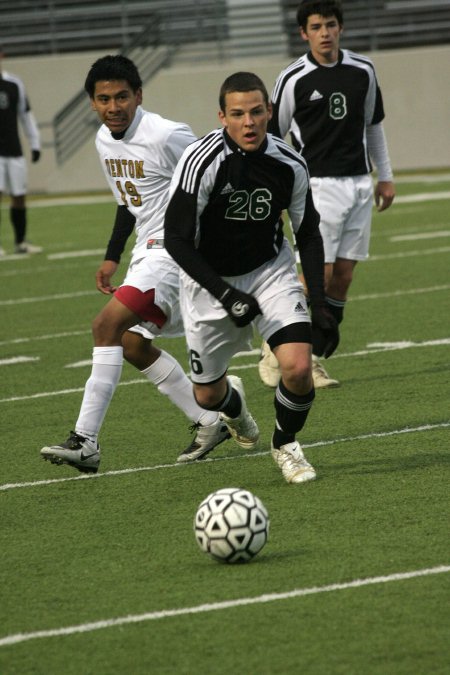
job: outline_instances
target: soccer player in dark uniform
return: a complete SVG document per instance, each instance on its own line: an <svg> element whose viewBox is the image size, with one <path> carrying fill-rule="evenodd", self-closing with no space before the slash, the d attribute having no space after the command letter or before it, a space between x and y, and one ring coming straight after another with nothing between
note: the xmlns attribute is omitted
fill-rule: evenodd
<svg viewBox="0 0 450 675"><path fill-rule="evenodd" d="M315 206L320 214L320 226L325 252L325 289L329 308L339 323L342 319L355 265L368 257L373 196L379 212L389 207L394 197L392 174L382 122L384 115L383 103L373 64L368 58L338 47L343 27L343 17L340 2L306 0L300 4L297 15L301 37L309 43L310 51L286 68L278 77L272 94L273 116L268 130L283 139L289 132L293 145L307 161ZM264 344L263 357L259 364L261 379L270 386L276 386L278 377L276 360ZM313 345L313 374L315 387L339 386L339 382L329 377L318 358L318 352ZM379 177L374 192L371 175L373 161Z"/></svg>
<svg viewBox="0 0 450 675"><path fill-rule="evenodd" d="M228 362L236 352L247 348L255 327L270 345L280 363L281 377L275 395L276 422L272 440L272 455L288 482L299 483L316 478L315 471L304 456L295 435L303 428L314 397L311 367L312 332L322 341L322 353L328 357L336 348L339 338L337 323L326 305L323 284L323 245L318 226L319 218L312 201L307 168L304 159L283 140L266 133L271 111L267 91L262 81L254 73L238 72L226 79L221 88L219 117L224 128L213 131L187 148L179 162L172 181L170 198L165 217L165 240L167 249L180 266L180 300L189 352L194 392L199 404L209 410L217 410L241 447L254 448L259 436L257 425L247 409L241 379L227 375ZM282 213L285 209L289 215L310 293L311 319L297 273L293 251L283 233Z"/></svg>
<svg viewBox="0 0 450 675"><path fill-rule="evenodd" d="M41 152L39 131L27 97L23 83L18 77L9 73L2 71L1 65L3 54L0 46L0 200L3 192L8 192L11 196L10 219L14 229L15 237L15 253L38 253L42 251L41 247L35 246L26 241L27 220L26 205L27 179L27 164L23 154L19 135L18 124L19 120L28 139L31 149L31 159L33 163L39 161ZM0 256L6 255L4 249L0 247Z"/></svg>

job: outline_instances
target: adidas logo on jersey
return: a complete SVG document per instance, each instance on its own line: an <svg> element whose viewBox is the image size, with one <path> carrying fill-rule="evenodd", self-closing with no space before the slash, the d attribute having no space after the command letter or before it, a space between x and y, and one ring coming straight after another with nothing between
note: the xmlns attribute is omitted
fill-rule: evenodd
<svg viewBox="0 0 450 675"><path fill-rule="evenodd" d="M299 302L295 305L294 312L304 312L304 309L301 303Z"/></svg>
<svg viewBox="0 0 450 675"><path fill-rule="evenodd" d="M311 101L319 100L323 98L323 95L319 92L316 90L314 90L309 99Z"/></svg>
<svg viewBox="0 0 450 675"><path fill-rule="evenodd" d="M228 182L221 191L221 193L219 194L223 195L228 194L233 192L234 190L233 186Z"/></svg>

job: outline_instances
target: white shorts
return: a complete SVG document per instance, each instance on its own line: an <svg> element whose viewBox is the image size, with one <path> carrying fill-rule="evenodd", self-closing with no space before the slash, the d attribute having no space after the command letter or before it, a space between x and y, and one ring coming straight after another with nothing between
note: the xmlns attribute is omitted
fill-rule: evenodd
<svg viewBox="0 0 450 675"><path fill-rule="evenodd" d="M145 312L147 317L130 330L140 334L149 339L160 336L169 337L183 336L184 332L179 303L179 267L164 249L153 249L143 258L132 262L129 267L125 278L116 293L118 299L130 309L141 316Z"/></svg>
<svg viewBox="0 0 450 675"><path fill-rule="evenodd" d="M197 383L210 383L220 378L225 372L233 355L239 351L250 350L254 327L266 341L281 328L296 323L311 323L302 286L298 279L294 255L289 243L285 240L282 249L277 257L248 274L232 277L224 277L233 287L251 294L257 299L262 312L250 325L243 328L236 327L219 301L184 272L180 270L180 299L191 366L191 379Z"/></svg>
<svg viewBox="0 0 450 675"><path fill-rule="evenodd" d="M373 203L373 184L371 176L367 174L359 176L336 178L327 177L323 178L311 177L311 186L315 206L320 215L320 229L323 240L326 263L334 263L337 257L356 261L364 260L368 257Z"/></svg>
<svg viewBox="0 0 450 675"><path fill-rule="evenodd" d="M7 193L13 196L21 196L27 194L27 164L24 156L18 157L0 157L0 193Z"/></svg>

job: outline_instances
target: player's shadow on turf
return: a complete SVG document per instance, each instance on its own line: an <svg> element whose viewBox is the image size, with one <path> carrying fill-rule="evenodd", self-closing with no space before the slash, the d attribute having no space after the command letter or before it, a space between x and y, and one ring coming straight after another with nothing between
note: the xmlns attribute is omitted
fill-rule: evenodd
<svg viewBox="0 0 450 675"><path fill-rule="evenodd" d="M424 369L419 369L409 368L403 372L395 374L389 373L389 381L397 380L408 379L412 376L429 375L435 373L441 376L442 372L449 371L450 373L450 365L437 365L436 367ZM354 377L347 379L342 379L341 381L343 385L348 386L355 384L367 382L375 382L384 381L386 378L386 372L376 375L365 377Z"/></svg>
<svg viewBox="0 0 450 675"><path fill-rule="evenodd" d="M357 475L391 473L395 471L406 471L420 469L424 469L434 466L450 464L450 457L442 453L436 454L427 454L415 455L404 457L397 457L367 460L363 460L349 463L320 465L318 478L325 479L333 475L338 471L346 471L346 473Z"/></svg>

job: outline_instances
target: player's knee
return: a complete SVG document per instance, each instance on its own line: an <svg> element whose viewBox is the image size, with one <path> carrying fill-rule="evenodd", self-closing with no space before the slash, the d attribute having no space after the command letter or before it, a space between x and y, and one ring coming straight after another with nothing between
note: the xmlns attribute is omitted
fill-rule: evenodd
<svg viewBox="0 0 450 675"><path fill-rule="evenodd" d="M95 344L98 346L104 346L119 343L121 343L122 331L119 325L106 316L102 311L92 322L92 332Z"/></svg>
<svg viewBox="0 0 450 675"><path fill-rule="evenodd" d="M307 362L298 362L289 364L289 366L282 369L282 380L287 389L288 389L297 395L305 395L311 390L312 384L312 370L309 361Z"/></svg>

